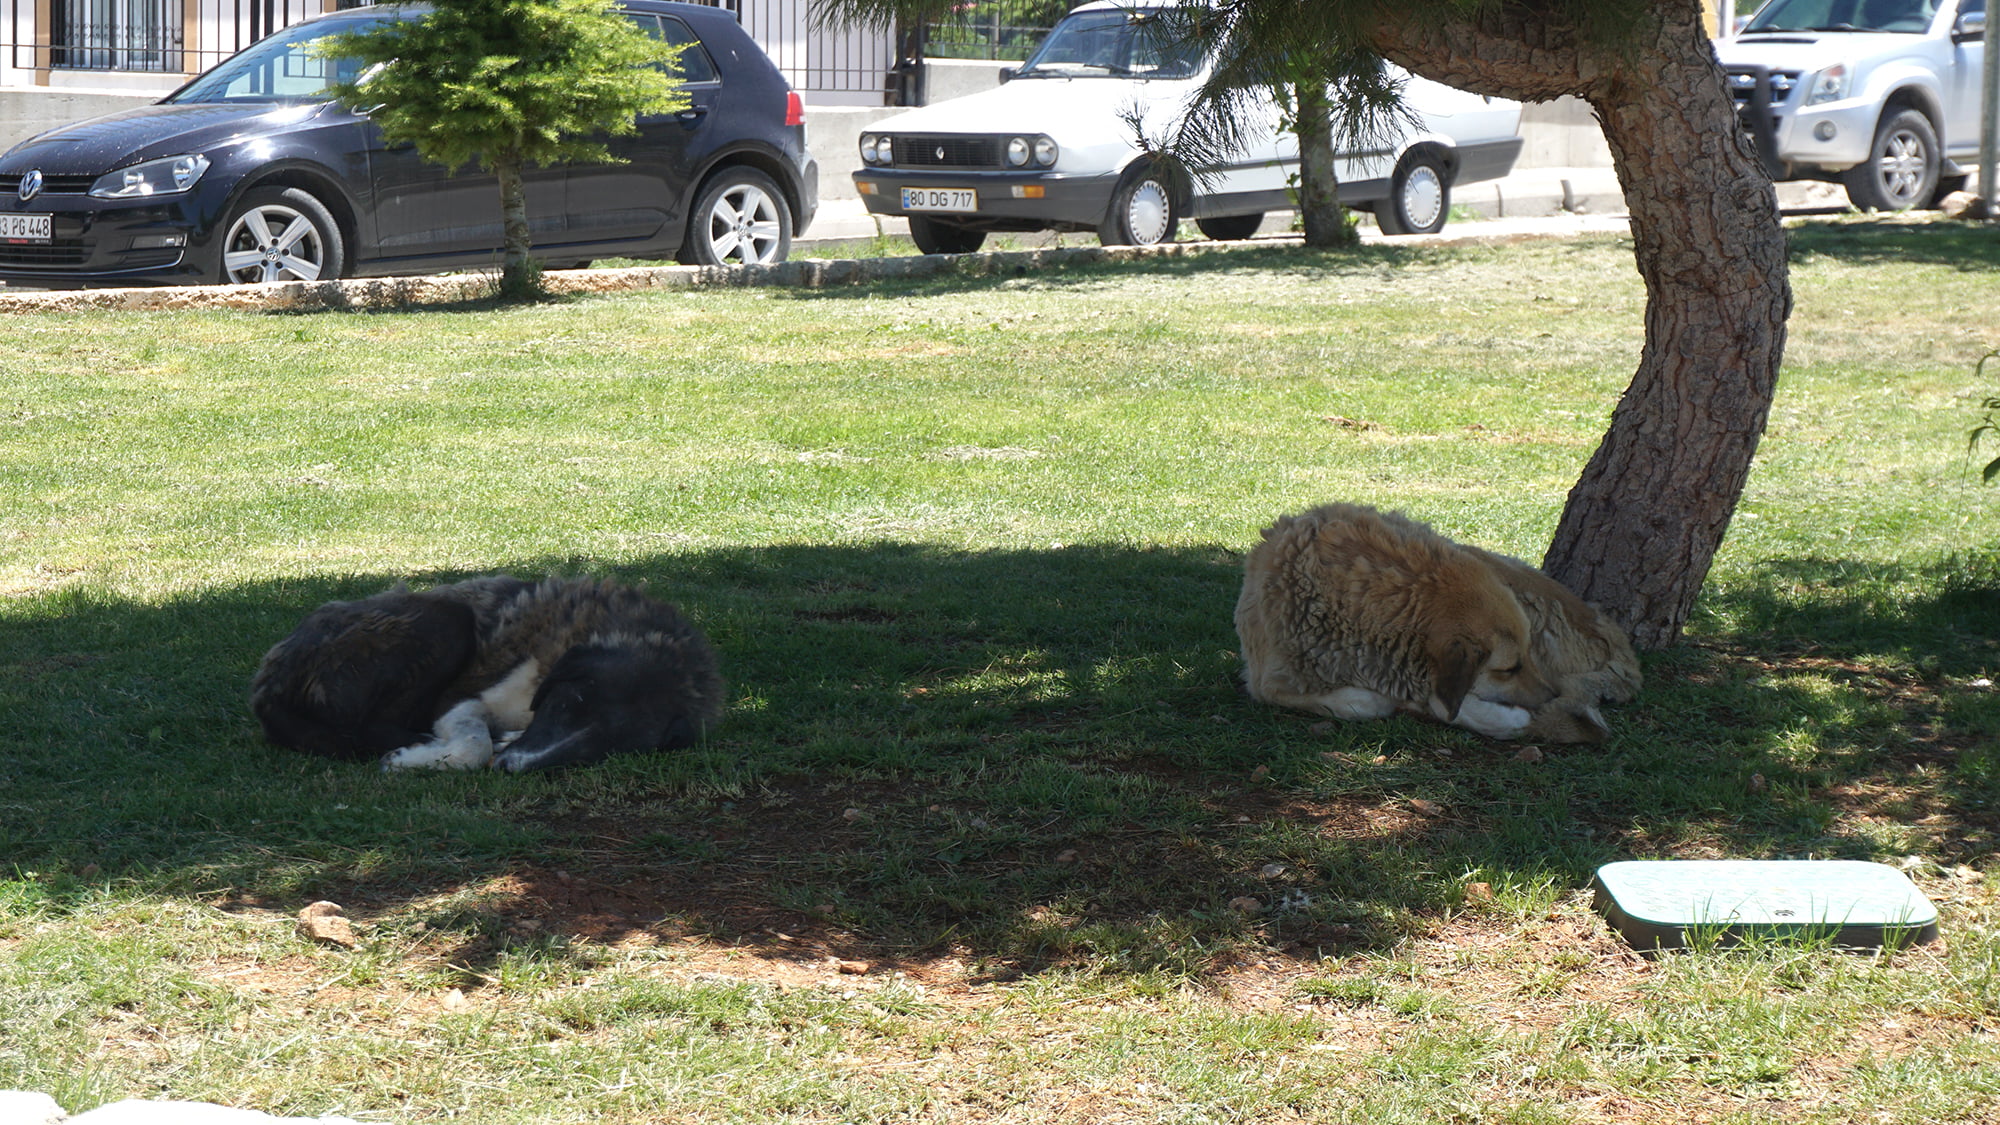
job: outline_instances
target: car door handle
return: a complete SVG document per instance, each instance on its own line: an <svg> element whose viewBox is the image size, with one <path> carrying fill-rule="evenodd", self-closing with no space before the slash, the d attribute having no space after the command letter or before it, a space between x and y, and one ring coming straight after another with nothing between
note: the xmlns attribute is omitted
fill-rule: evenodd
<svg viewBox="0 0 2000 1125"><path fill-rule="evenodd" d="M685 124L691 125L701 120L708 112L707 107L692 107L680 111L675 115L678 120Z"/></svg>

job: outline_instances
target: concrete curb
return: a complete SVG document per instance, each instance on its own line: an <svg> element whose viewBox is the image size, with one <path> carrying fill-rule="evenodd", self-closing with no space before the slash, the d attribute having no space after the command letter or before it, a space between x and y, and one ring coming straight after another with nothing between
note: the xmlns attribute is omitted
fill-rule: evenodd
<svg viewBox="0 0 2000 1125"><path fill-rule="evenodd" d="M891 280L908 280L946 276L977 277L1013 276L1074 265L1232 253L1250 249L1303 245L1297 236L1275 236L1240 242L1197 241L1146 247L1115 246L1049 247L1012 251L874 258L802 258L771 266L673 266L553 271L543 277L549 292L559 295L733 287L835 288ZM490 300L494 294L492 274L430 276L255 285L165 287L0 293L0 314L58 313L91 310L158 311L189 309L232 309L273 312L298 312L419 307ZM1396 238L1395 245L1492 245L1624 229L1624 219L1608 216L1593 223L1572 221L1540 231L1505 225L1468 224L1438 235Z"/></svg>

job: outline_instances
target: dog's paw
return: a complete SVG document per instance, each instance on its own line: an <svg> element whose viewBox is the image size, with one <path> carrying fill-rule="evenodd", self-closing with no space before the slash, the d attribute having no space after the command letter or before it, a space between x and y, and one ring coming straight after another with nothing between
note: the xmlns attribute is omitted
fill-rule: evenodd
<svg viewBox="0 0 2000 1125"><path fill-rule="evenodd" d="M387 772L421 769L446 770L452 769L465 770L482 768L492 759L492 743L483 737L474 739L439 740L408 746L389 752L382 758L382 769Z"/></svg>
<svg viewBox="0 0 2000 1125"><path fill-rule="evenodd" d="M1540 741L1575 744L1601 744L1609 737L1608 723L1599 709L1594 705L1559 699L1537 710L1526 732L1527 737Z"/></svg>
<svg viewBox="0 0 2000 1125"><path fill-rule="evenodd" d="M1527 709L1503 703L1499 703L1468 696L1461 704L1454 724L1491 738L1500 739L1512 739L1520 737L1531 725L1534 715Z"/></svg>
<svg viewBox="0 0 2000 1125"><path fill-rule="evenodd" d="M449 747L439 740L399 748L388 752L380 760L381 769L385 772L395 772L408 770L443 768Z"/></svg>

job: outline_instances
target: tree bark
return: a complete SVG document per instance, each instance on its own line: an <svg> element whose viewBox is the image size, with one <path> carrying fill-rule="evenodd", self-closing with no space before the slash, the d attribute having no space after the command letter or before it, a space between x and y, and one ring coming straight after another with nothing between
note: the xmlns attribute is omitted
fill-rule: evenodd
<svg viewBox="0 0 2000 1125"><path fill-rule="evenodd" d="M1300 155L1299 200L1305 245L1317 248L1331 248L1358 244L1359 238L1340 203L1330 103L1323 88L1310 81L1293 85L1294 131Z"/></svg>
<svg viewBox="0 0 2000 1125"><path fill-rule="evenodd" d="M539 284L534 272L531 251L532 242L524 184L524 163L517 155L495 159L493 164L500 195L503 235L503 252L500 291L505 297L533 296Z"/></svg>
<svg viewBox="0 0 2000 1125"><path fill-rule="evenodd" d="M1595 45L1524 6L1493 6L1464 19L1428 25L1402 15L1387 15L1371 37L1384 56L1418 74L1475 91L1535 101L1570 93L1587 99L1603 127L1631 216L1636 262L1647 291L1646 339L1637 372L1613 412L1610 429L1571 491L1542 566L1547 573L1618 620L1642 649L1677 642L1739 499L1774 396L1791 306L1786 249L1773 187L1744 137L1703 27L1699 0L1665 0L1647 9L1634 35Z"/></svg>

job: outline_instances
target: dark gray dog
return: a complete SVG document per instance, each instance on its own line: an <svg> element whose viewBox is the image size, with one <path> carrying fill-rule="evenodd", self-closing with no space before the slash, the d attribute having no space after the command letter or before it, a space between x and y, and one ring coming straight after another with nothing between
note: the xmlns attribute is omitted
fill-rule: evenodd
<svg viewBox="0 0 2000 1125"><path fill-rule="evenodd" d="M553 578L535 582L493 575L417 592L398 588L359 601L327 603L266 654L251 684L251 703L268 740L280 746L344 760L382 756L384 769L496 767L516 772L598 762L613 754L690 747L721 717L725 696L714 653L704 636L673 607L612 582ZM521 733L496 754L495 736Z"/></svg>

